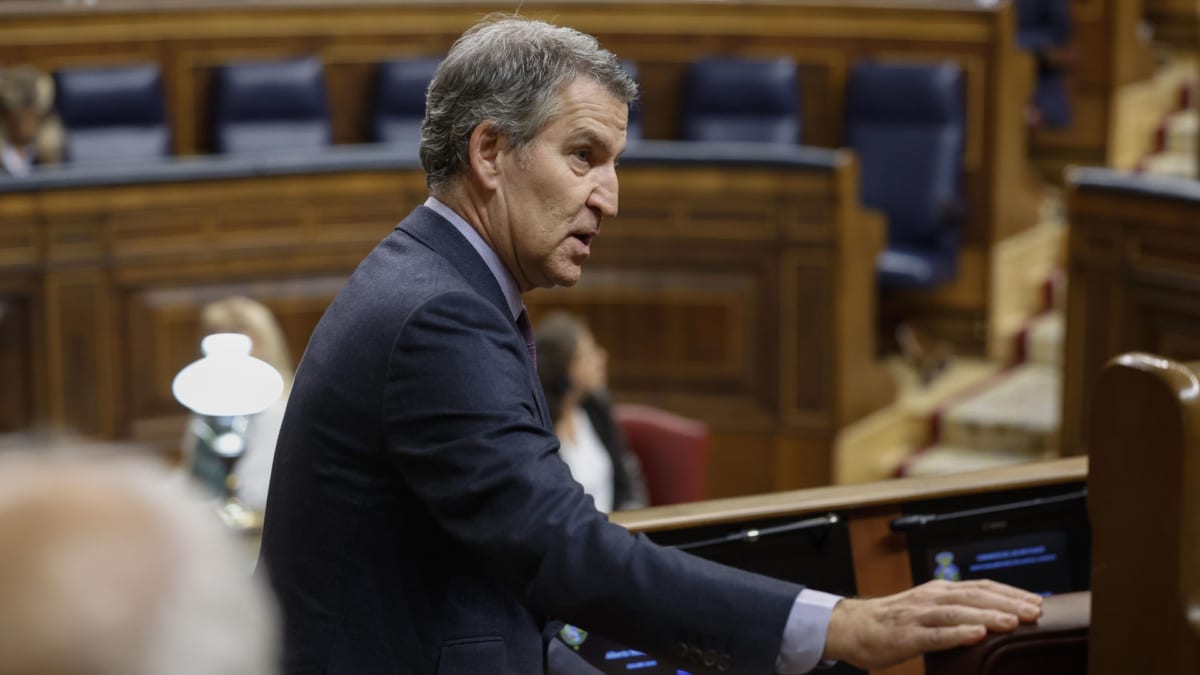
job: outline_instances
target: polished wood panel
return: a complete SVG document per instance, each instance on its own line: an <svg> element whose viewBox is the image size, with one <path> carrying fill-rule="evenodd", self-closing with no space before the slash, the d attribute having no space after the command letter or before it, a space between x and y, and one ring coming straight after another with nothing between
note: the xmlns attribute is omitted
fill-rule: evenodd
<svg viewBox="0 0 1200 675"><path fill-rule="evenodd" d="M568 308L585 316L610 353L613 388L622 400L650 403L707 421L712 430L710 495L725 496L829 483L832 446L841 428L892 400L893 384L876 360L873 331L863 329L875 312L872 260L883 240L877 227L857 206L854 157L840 153L832 163L771 168L628 164L622 168L622 216L606 222L583 280L574 288L534 292L527 299L534 318L551 307ZM0 217L0 296L8 321L0 322L0 363L23 363L23 374L1 388L7 425L22 427L36 420L94 435L177 442L183 411L168 389L176 371L197 357L197 322L204 303L238 293L260 299L278 315L297 358L327 304L362 257L425 195L423 172L415 168L239 176L175 182L51 188L6 193ZM39 385L45 389L39 408L31 402ZM44 333L44 350L32 348Z"/></svg>
<svg viewBox="0 0 1200 675"><path fill-rule="evenodd" d="M1200 458L1200 363L1185 365L1156 355L1135 352L1118 357L1104 369L1095 385L1090 445L1089 508L1093 526L1092 619L1089 648L1089 674L1094 675L1145 672L1167 675L1193 674L1200 670L1200 652L1185 613L1185 594L1197 581L1197 575L1181 566L1185 550L1193 555L1197 536L1194 513L1185 513L1184 504L1194 509L1197 484L1184 481L1185 470Z"/></svg>
<svg viewBox="0 0 1200 675"><path fill-rule="evenodd" d="M882 506L874 509L863 509L852 518L850 525L851 541L858 595L862 597L877 597L890 594L906 588L913 584L908 551L905 538L890 531L889 523L898 516L895 508ZM878 675L918 675L924 672L923 659L915 658L891 667L874 671Z"/></svg>
<svg viewBox="0 0 1200 675"><path fill-rule="evenodd" d="M1200 305L1195 301L1200 288L1200 184L1179 179L1125 178L1114 172L1090 170L1076 174L1068 190L1069 240L1069 283L1064 359L1064 381L1062 445L1065 454L1080 454L1088 450L1089 393L1106 361L1125 351L1144 350L1183 360L1200 358Z"/></svg>
<svg viewBox="0 0 1200 675"><path fill-rule="evenodd" d="M967 135L963 169L967 211L960 278L937 293L898 294L893 312L944 325L941 333L957 337L963 351L982 351L993 319L988 312L993 248L999 242L1035 224L1034 198L1026 166L1027 139L1022 107L1032 89L1032 62L1016 46L1011 2L980 3L969 0L783 0L648 3L627 1L582 2L534 0L521 4L520 13L576 27L597 36L605 46L640 66L646 137L672 140L678 137L682 81L687 65L698 57L717 54L753 57L787 55L797 60L803 93L804 143L833 149L844 144L842 123L848 74L857 61L875 59L925 62L950 60L964 68L966 87ZM488 11L513 11L513 6L492 2L404 1L329 3L294 2L192 3L106 2L95 8L0 3L0 63L29 61L44 68L145 61L162 65L175 149L178 154L205 153L211 146L208 128L212 73L219 64L240 59L283 58L315 53L324 63L335 140L340 143L367 142L374 64L383 59L444 53L455 38ZM802 285L811 269L801 262L794 281Z"/></svg>
<svg viewBox="0 0 1200 675"><path fill-rule="evenodd" d="M0 291L0 373L4 373L0 380L0 434L30 428L34 419L34 381L33 372L34 356L29 297L20 295L7 295Z"/></svg>

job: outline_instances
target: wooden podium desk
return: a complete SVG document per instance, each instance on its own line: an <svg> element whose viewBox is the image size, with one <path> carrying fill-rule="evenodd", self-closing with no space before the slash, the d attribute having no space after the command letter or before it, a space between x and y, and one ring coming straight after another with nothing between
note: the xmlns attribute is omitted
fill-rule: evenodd
<svg viewBox="0 0 1200 675"><path fill-rule="evenodd" d="M828 487L661 507L613 514L612 520L664 543L677 543L756 530L815 517L836 516L848 534L848 552L843 563L851 566L857 596L880 596L905 590L914 584L907 535L893 532L890 526L893 520L913 513L913 505L939 510L939 505L952 505L957 509L968 509L1025 499L1030 495L1074 495L1087 479L1087 459L1080 457L948 476L902 479L861 485ZM777 560L764 562L755 549L769 541L768 534L742 542L740 552L721 556L719 561L753 569L779 569ZM913 675L925 672L921 659L915 659L880 673ZM1080 501L1069 526L1074 530L1087 530L1089 526ZM1075 531L1083 551L1075 566L1083 569L1090 564L1084 532ZM838 584L841 579L828 568L829 560L817 562L816 573ZM800 568L813 562L797 554L791 563ZM787 557L776 548L768 557ZM804 572L796 572L797 580L803 582ZM824 590L815 579L810 582L819 589Z"/></svg>

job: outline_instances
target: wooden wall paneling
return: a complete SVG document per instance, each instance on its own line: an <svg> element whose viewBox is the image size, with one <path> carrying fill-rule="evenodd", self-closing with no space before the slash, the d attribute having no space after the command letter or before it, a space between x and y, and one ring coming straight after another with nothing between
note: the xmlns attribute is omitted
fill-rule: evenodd
<svg viewBox="0 0 1200 675"><path fill-rule="evenodd" d="M99 409L64 399L65 384L50 395L58 404L51 419L85 433L104 435L133 433L140 438L163 439L155 420L178 410L167 389L174 373L196 355L195 317L200 305L162 304L153 289L204 286L241 279L261 299L287 297L281 287L296 296L280 304L308 314L307 321L288 327L298 359L316 318L337 290L319 274L333 272L340 281L414 203L417 190L424 191L422 176L370 171L331 181L320 175L156 186L152 189L137 186L59 191L44 197L41 208L51 211L46 228L49 258L71 265L48 286L47 304L51 309L47 332L57 340L75 340L83 333L119 341L125 351L112 356L112 347L96 344L93 358L77 344L51 344L51 382L71 382L71 389L96 390ZM214 293L232 293L236 288L219 285L215 291L195 293L196 303L214 299ZM123 320L112 323L113 306L119 306ZM118 401L128 401L130 410L118 412ZM113 418L101 424L96 416ZM265 287L254 280L275 283Z"/></svg>
<svg viewBox="0 0 1200 675"><path fill-rule="evenodd" d="M40 330L43 318L38 269L44 250L44 231L39 227L37 201L33 195L17 194L0 199L0 375L0 433L26 429L45 416L48 398L46 386L44 331Z"/></svg>
<svg viewBox="0 0 1200 675"><path fill-rule="evenodd" d="M113 315L111 285L107 271L94 267L69 267L51 271L46 275L44 289L48 343L47 365L50 402L50 425L81 434L112 438L121 431L120 418L124 411L118 379L120 374L115 347L119 337Z"/></svg>
<svg viewBox="0 0 1200 675"><path fill-rule="evenodd" d="M647 138L677 138L681 79L689 62L703 55L791 55L800 65L806 143L826 147L840 146L847 73L855 61L866 58L948 58L963 64L967 71L970 127L967 151L968 246L978 246L984 265L983 273L959 284L954 293L958 304L948 307L940 295L914 295L902 311L953 324L952 336L986 335L972 326L981 317L987 322L987 262L991 244L1033 224L1033 210L1025 185L1025 129L1021 123L1023 95L1031 83L1011 76L1021 56L1014 45L1012 8L1008 2L986 7L974 2L852 3L804 1L777 3L621 3L619 12L605 4L561 2L527 2L521 9L525 15L569 24L592 33L622 57L638 62L642 72L644 125ZM64 10L38 15L11 13L0 27L0 62L28 52L48 63L58 58L85 59L90 52L154 55L163 64L177 153L193 154L207 150L212 69L228 60L250 58L282 58L316 53L325 63L335 140L342 143L368 141L367 121L373 98L371 83L374 62L400 54L443 53L457 35L489 10L511 11L511 7L489 4L375 2L331 7L283 2L246 12L224 7L140 10L135 3L128 9L86 13ZM982 350L982 336L962 350Z"/></svg>
<svg viewBox="0 0 1200 675"><path fill-rule="evenodd" d="M1070 454L1086 453L1089 443L1090 392L1105 362L1120 353L1133 350L1155 351L1170 358L1185 359L1200 358L1200 308L1194 300L1200 290L1200 231L1195 230L1200 218L1200 201L1121 186L1109 187L1089 183L1082 186L1071 185L1067 197L1070 223L1068 271L1070 280L1064 355L1063 450ZM1142 181L1150 188L1154 181Z"/></svg>
<svg viewBox="0 0 1200 675"><path fill-rule="evenodd" d="M837 364L833 360L836 336L827 321L815 321L810 317L833 317L835 298L833 250L826 249L789 251L781 260L781 286L779 315L782 319L779 363L783 374L780 384L780 404L784 414L783 421L791 426L825 434L831 433L833 421L826 412L836 409L833 397L833 378Z"/></svg>
<svg viewBox="0 0 1200 675"><path fill-rule="evenodd" d="M529 302L535 313L562 306L584 314L612 355L613 388L622 399L656 404L708 422L712 428L712 495L729 495L828 483L830 447L853 399L855 388L880 390L880 382L837 383L838 378L856 377L875 356L871 333L854 328L868 323L874 289L871 259L882 233L863 226L850 159L836 169L766 169L707 167L628 167L622 171L622 216L606 223L587 274L577 287L533 294ZM3 260L23 261L0 268L0 283L21 271L42 294L33 300L34 344L39 329L46 335L44 363L48 420L84 433L175 443L183 414L168 392L173 373L196 357L196 318L205 301L241 292L266 302L280 317L298 358L319 314L360 260L424 195L423 173L408 170L354 171L48 190L2 202ZM32 243L26 220L41 224Z"/></svg>
<svg viewBox="0 0 1200 675"><path fill-rule="evenodd" d="M791 490L829 484L832 473L832 458L833 438L827 434L801 433L794 432L788 433L777 433L774 437L772 452L774 461L770 463L771 455L766 465L772 468L771 482L757 492Z"/></svg>
<svg viewBox="0 0 1200 675"><path fill-rule="evenodd" d="M858 187L858 164L851 159L837 174L838 190L844 197L838 204L838 225L834 236L840 239L836 249L837 262L834 276L832 330L834 357L833 399L836 403L834 418L835 428L841 429L894 401L896 391L895 381L874 356L880 351L877 342L877 324L879 313L878 285L874 274L864 274L862 270L872 270L886 243L886 219L877 213L864 210L859 206Z"/></svg>
<svg viewBox="0 0 1200 675"><path fill-rule="evenodd" d="M1067 322L1064 350L1064 403L1062 417L1061 445L1064 454L1085 454L1085 447L1088 391L1093 387L1095 377L1108 359L1120 351L1118 344L1122 324L1120 314L1123 304L1117 294L1121 292L1120 276L1120 242L1118 226L1085 215L1086 204L1078 191L1069 191L1068 206L1071 224L1068 243L1068 289Z"/></svg>
<svg viewBox="0 0 1200 675"><path fill-rule="evenodd" d="M252 298L266 305L277 318L286 338L294 366L298 364L312 330L345 281L344 275L298 279L281 279L200 285L127 288L121 290L125 331L129 338L124 347L123 362L135 366L128 369L125 398L128 404L131 424L128 434L138 440L169 445L181 438L187 411L173 399L170 385L176 373L184 366L200 357L200 314L207 303L238 295Z"/></svg>
<svg viewBox="0 0 1200 675"><path fill-rule="evenodd" d="M29 298L0 291L0 371L3 375L0 379L0 433L19 431L31 427L34 419L34 380L33 365L35 361L32 338L32 323Z"/></svg>
<svg viewBox="0 0 1200 675"><path fill-rule="evenodd" d="M27 269L35 265L42 255L43 233L38 223L38 202L35 195L27 194L12 194L0 199L0 275L16 270Z"/></svg>

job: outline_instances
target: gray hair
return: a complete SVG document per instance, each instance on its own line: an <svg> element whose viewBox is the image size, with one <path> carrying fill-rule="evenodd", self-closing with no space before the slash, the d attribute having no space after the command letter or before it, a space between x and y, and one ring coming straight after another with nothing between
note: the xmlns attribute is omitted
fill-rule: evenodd
<svg viewBox="0 0 1200 675"><path fill-rule="evenodd" d="M100 458L87 444L39 447L39 441L10 443L0 438L0 547L6 553L0 563L0 588L6 601L0 607L0 672L70 672L103 675L269 675L276 672L279 655L279 618L268 591L259 579L251 577L245 546L224 529L201 495L160 467L117 446L100 446Z"/></svg>
<svg viewBox="0 0 1200 675"><path fill-rule="evenodd" d="M558 95L579 76L590 77L627 105L637 98L637 86L622 68L616 56L599 46L595 38L570 28L554 26L541 21L508 16L493 16L469 29L457 40L437 70L428 91L421 137L420 157L431 190L445 184L468 164L469 138L476 127L487 120L495 124L510 146L518 149L528 144L557 113Z"/></svg>

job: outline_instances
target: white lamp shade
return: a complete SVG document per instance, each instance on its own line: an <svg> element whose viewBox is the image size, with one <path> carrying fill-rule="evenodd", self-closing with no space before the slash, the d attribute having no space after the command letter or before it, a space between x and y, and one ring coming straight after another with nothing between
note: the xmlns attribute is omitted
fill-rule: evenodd
<svg viewBox="0 0 1200 675"><path fill-rule="evenodd" d="M263 411L279 399L283 391L283 378L270 364L250 356L251 342L249 336L233 333L219 333L205 337L200 345L205 356L182 369L175 377L172 386L173 395L182 404L197 414L216 416L250 415Z"/></svg>

